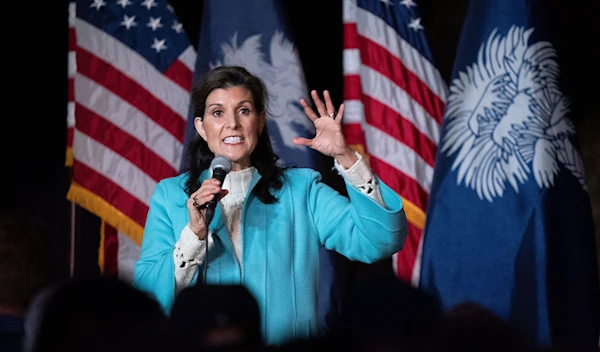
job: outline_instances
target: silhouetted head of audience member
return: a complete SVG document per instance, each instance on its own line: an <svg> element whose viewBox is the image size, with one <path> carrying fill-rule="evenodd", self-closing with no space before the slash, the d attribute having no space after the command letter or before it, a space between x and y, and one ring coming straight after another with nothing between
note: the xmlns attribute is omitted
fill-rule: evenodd
<svg viewBox="0 0 600 352"><path fill-rule="evenodd" d="M294 340L279 345L266 346L261 352L303 352L324 351L322 352L348 351L348 349L342 348L338 341L332 338L327 334Z"/></svg>
<svg viewBox="0 0 600 352"><path fill-rule="evenodd" d="M344 348L356 351L418 351L434 332L441 316L441 311L433 298L395 277L391 276L369 280L363 283L352 292L347 301L342 307L340 322L332 329L332 336L336 341L345 344Z"/></svg>
<svg viewBox="0 0 600 352"><path fill-rule="evenodd" d="M197 285L185 288L176 297L170 316L169 338L173 349L179 351L255 351L263 346L260 324L261 319L257 301L243 285Z"/></svg>
<svg viewBox="0 0 600 352"><path fill-rule="evenodd" d="M9 314L22 317L34 295L38 293L41 289L50 285L53 281L53 267L50 231L39 219L20 214L11 213L0 215L0 314Z"/></svg>
<svg viewBox="0 0 600 352"><path fill-rule="evenodd" d="M107 351L111 352L128 351L159 351L163 350L168 322L158 303L153 299L124 282L109 277L99 277L66 282L46 291L41 304L36 307L37 311L29 312L38 320L32 324L30 351Z"/></svg>
<svg viewBox="0 0 600 352"><path fill-rule="evenodd" d="M50 234L48 227L39 219L18 213L2 213L0 217L0 351L21 351L23 347L24 329L24 316L32 299L39 291L53 283L53 263Z"/></svg>
<svg viewBox="0 0 600 352"><path fill-rule="evenodd" d="M499 351L513 351L517 352L526 351L535 351L536 349L525 341L521 335L491 311L476 303L470 302L466 302L457 305L445 313L442 319L438 335L432 341L434 351L445 351L450 352L459 351L463 352L474 351L488 351L492 352Z"/></svg>

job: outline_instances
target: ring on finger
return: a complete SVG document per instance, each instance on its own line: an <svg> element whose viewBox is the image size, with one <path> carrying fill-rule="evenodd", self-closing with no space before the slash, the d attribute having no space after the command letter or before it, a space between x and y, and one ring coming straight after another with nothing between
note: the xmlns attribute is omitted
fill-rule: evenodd
<svg viewBox="0 0 600 352"><path fill-rule="evenodd" d="M335 110L334 112L332 112L328 114L330 116L328 117L334 118L336 114Z"/></svg>

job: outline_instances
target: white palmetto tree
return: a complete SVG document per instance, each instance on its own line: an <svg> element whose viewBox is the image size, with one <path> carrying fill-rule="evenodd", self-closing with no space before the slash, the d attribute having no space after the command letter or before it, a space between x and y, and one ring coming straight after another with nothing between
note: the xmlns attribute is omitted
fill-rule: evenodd
<svg viewBox="0 0 600 352"><path fill-rule="evenodd" d="M569 100L561 93L559 79L560 74L555 51L549 42L543 41L529 44L533 29L512 26L505 37L492 32L486 43L481 44L476 62L469 66L452 81L446 111L446 129L440 150L448 156L458 153L451 168L458 171L457 183L475 190L480 198L490 201L503 195L507 182L518 193L520 183L526 182L532 173L540 188L552 186L561 164L573 173L585 189L582 163L579 154L569 139L575 132L572 123L567 117L569 110Z"/></svg>

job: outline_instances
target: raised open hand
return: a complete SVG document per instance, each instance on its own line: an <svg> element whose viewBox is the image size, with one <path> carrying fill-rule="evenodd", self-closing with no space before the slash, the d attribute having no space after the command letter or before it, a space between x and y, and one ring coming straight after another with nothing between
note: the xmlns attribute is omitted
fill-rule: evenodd
<svg viewBox="0 0 600 352"><path fill-rule="evenodd" d="M310 139L299 137L293 139L293 144L307 146L326 155L336 158L341 165L347 168L351 166L356 160L356 156L345 140L342 129L342 118L345 106L341 104L338 111L336 112L329 93L326 89L323 93L324 103L320 98L317 92L313 89L311 96L319 113L317 114L304 99L299 100L306 114L313 122L316 130L316 134L314 138Z"/></svg>

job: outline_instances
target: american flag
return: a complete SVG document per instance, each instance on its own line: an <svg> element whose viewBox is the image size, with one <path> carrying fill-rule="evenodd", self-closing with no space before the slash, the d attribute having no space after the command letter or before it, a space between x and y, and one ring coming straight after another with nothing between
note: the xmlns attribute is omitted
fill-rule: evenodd
<svg viewBox="0 0 600 352"><path fill-rule="evenodd" d="M344 40L343 62L344 82L344 101L346 109L344 120L344 132L349 143L366 156L374 172L402 197L409 224L409 234L403 249L393 256L394 270L399 278L417 285L419 277L419 260L428 199L432 183L434 163L447 91L447 87L433 61L418 11L417 4L412 0L343 0Z"/></svg>
<svg viewBox="0 0 600 352"><path fill-rule="evenodd" d="M69 80L67 165L72 167L72 179L67 198L101 218L103 222L100 264L111 261L113 270L121 271L117 264L136 261L128 253L136 253L141 242L150 197L159 180L178 174L181 161L196 53L173 10L166 1L156 0L88 0L69 3Z"/></svg>

